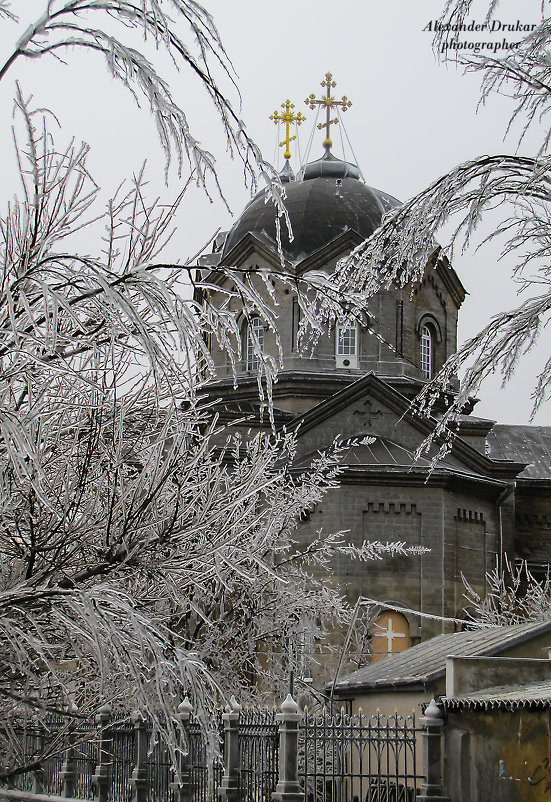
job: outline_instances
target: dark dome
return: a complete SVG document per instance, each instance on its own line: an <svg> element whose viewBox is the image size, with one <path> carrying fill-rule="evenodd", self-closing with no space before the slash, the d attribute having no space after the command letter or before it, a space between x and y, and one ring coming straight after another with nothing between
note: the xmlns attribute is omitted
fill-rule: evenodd
<svg viewBox="0 0 551 802"><path fill-rule="evenodd" d="M292 264L298 264L339 236L349 230L355 231L361 238L368 238L379 225L383 214L391 209L401 205L398 200L383 192L365 185L358 177L359 173L357 166L336 159L329 153L322 158L305 166L295 181L285 183L286 197L285 204L289 213L294 237L293 242L289 242L285 222L281 218L281 236L284 255ZM252 199L228 233L223 250L222 261L249 232L276 250L275 209L273 204L265 201L265 195L262 191Z"/></svg>

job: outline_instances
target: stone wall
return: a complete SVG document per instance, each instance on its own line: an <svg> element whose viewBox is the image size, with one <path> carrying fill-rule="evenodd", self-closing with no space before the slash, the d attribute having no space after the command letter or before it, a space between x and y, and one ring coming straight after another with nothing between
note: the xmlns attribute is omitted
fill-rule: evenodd
<svg viewBox="0 0 551 802"><path fill-rule="evenodd" d="M547 802L550 797L549 738L549 710L521 708L512 711L500 709L450 711L444 732L445 754L445 786L451 802L529 802Z"/></svg>

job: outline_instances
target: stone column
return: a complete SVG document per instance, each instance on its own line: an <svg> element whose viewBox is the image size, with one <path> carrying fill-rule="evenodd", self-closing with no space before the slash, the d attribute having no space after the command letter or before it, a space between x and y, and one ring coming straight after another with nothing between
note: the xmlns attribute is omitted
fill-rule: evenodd
<svg viewBox="0 0 551 802"><path fill-rule="evenodd" d="M281 707L281 713L277 714L276 719L279 723L279 779L275 790L272 794L272 802L304 802L304 794L298 781L298 726L301 716L298 712L298 705L289 693Z"/></svg>
<svg viewBox="0 0 551 802"><path fill-rule="evenodd" d="M109 769L112 759L112 742L111 733L109 727L112 709L109 704L104 704L99 710L96 716L96 722L98 726L98 760L92 780L92 784L94 791L94 802L107 802L109 781Z"/></svg>
<svg viewBox="0 0 551 802"><path fill-rule="evenodd" d="M41 763L32 771L32 781L31 792L35 794L40 794L44 793L44 770ZM44 736L38 733L36 736L34 755L34 759L39 761L44 751Z"/></svg>
<svg viewBox="0 0 551 802"><path fill-rule="evenodd" d="M178 717L181 722L182 732L178 734L178 752L177 756L178 766L178 775L171 784L171 789L174 795L174 802L191 802L191 751L190 722L192 706L187 696L178 707Z"/></svg>
<svg viewBox="0 0 551 802"><path fill-rule="evenodd" d="M426 709L424 717L420 718L420 723L423 728L423 766L425 782L421 787L420 793L416 798L416 802L450 802L449 797L443 794L442 781L442 734L444 722L441 710L433 698Z"/></svg>
<svg viewBox="0 0 551 802"><path fill-rule="evenodd" d="M241 707L232 695L230 703L226 708L226 712L222 716L224 724L224 773L221 785L218 791L219 799L228 802L238 802L239 786L239 716Z"/></svg>
<svg viewBox="0 0 551 802"><path fill-rule="evenodd" d="M134 724L134 766L130 782L132 789L132 802L146 802L147 798L147 765L146 767L149 739L146 721L139 710L135 710L132 714L132 720Z"/></svg>
<svg viewBox="0 0 551 802"><path fill-rule="evenodd" d="M74 799L75 795L76 775L75 771L74 754L74 749L71 745L65 752L60 774L61 784L61 796Z"/></svg>
<svg viewBox="0 0 551 802"><path fill-rule="evenodd" d="M69 741L70 745L64 754L60 775L61 783L61 795L68 798L75 798L76 789L75 753L73 743L76 737L76 733L73 729L69 735ZM68 713L78 713L78 708L74 702L71 702L68 708Z"/></svg>

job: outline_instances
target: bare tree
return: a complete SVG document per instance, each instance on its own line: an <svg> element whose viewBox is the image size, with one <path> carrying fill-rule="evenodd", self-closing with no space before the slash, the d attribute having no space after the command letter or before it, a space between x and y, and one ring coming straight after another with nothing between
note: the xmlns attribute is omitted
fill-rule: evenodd
<svg viewBox="0 0 551 802"><path fill-rule="evenodd" d="M474 395L485 377L497 371L508 381L523 354L530 350L548 323L551 309L551 269L549 265L551 234L549 197L550 189L548 146L551 130L545 123L551 102L551 70L548 53L551 30L551 20L545 19L506 56L467 55L441 44L457 38L473 4L471 0L448 0L435 36L435 50L482 76L482 103L494 92L506 93L514 103L510 125L521 121L520 142L530 127L542 131L541 149L535 156L509 155L481 156L458 166L400 207L389 213L378 230L339 265L333 279L339 290L346 293L354 290L369 296L394 283L404 287L419 281L427 267L439 260L448 265L455 247L467 248L485 214L498 208L503 210L503 220L487 239L498 237L503 244L502 253L514 255L517 262L513 276L524 299L516 308L496 315L479 333L464 344L420 394L417 404L422 413L429 414L440 393L459 371L463 371L461 387L426 446L441 435L445 438L444 452L450 446L451 425L469 398ZM551 361L548 357L541 367L533 393L533 415L548 397L551 380ZM438 246L436 238L444 223L454 224L454 235L446 248ZM499 2L488 4L487 22L495 15ZM550 4L543 0L542 15Z"/></svg>
<svg viewBox="0 0 551 802"><path fill-rule="evenodd" d="M27 761L16 732L32 713L35 722L54 711L69 720L62 732L45 745L46 755L65 748L72 723L108 700L123 716L136 706L148 714L175 754L175 707L187 692L206 723L212 701L228 695L244 677L273 683L289 665L289 647L308 630L313 639L346 621L350 611L338 594L313 577L335 551L359 559L376 559L388 552L409 553L405 544L364 543L359 549L346 544L343 534L322 534L301 552L291 536L301 512L314 506L337 481L341 454L355 444L337 443L302 472L293 471L294 435L261 434L246 441L223 429L201 391L213 371L207 342L215 337L233 360L239 347L235 318L226 306L216 309L189 296L192 286L201 300L209 287L196 282L191 267L163 263L162 248L170 238L179 198L169 206L147 200L143 174L118 192L102 215L96 212L97 188L86 166L87 147L73 144L59 150L50 132L50 115L35 111L18 88L15 136L23 190L0 218L0 648L1 778L7 780L36 766L44 754ZM77 45L107 54L114 75L147 91L165 148L188 154L194 170L185 188L199 176L204 184L213 161L196 147L181 112L173 107L168 87L139 54L90 24L93 14L111 15L146 33L198 71L220 112L229 137L248 168L265 166L216 88L209 70L194 63L157 0L133 5L121 0L47 3L45 15L23 35L1 75L19 58L35 58ZM276 326L270 295L271 280L292 281L283 269L275 276L229 272L241 301ZM196 3L173 0L165 3L188 21L199 38L203 55L225 63L211 19ZM313 337L322 324L310 311L310 298L318 292L317 308L336 316L344 297L326 277L312 276L301 301L311 318ZM86 227L100 234L95 252L80 254L77 243ZM272 376L278 365L261 361L259 387ZM359 309L356 293L351 293L348 309ZM5 1L0 12L10 15Z"/></svg>
<svg viewBox="0 0 551 802"><path fill-rule="evenodd" d="M486 574L487 591L483 599L464 579L465 589L464 597L473 622L489 626L506 626L532 622L545 621L551 619L551 578L548 573L541 579L537 579L532 573L525 562L513 564L506 557L501 565L497 566Z"/></svg>
<svg viewBox="0 0 551 802"><path fill-rule="evenodd" d="M263 158L258 148L245 131L244 124L219 85L217 75L235 81L232 68L212 18L206 10L193 0L64 0L45 0L45 12L26 29L0 69L0 81L19 59L35 60L50 57L63 58L74 49L102 55L111 76L126 86L138 102L141 97L146 100L155 121L160 142L166 154L167 170L174 152L181 171L185 157L194 171L194 179L206 190L209 178L218 186L214 156L202 148L193 134L187 114L175 101L169 83L152 61L135 44L136 34L141 35L142 44L152 43L151 53L166 53L178 69L183 68L195 75L213 104L224 131L230 156L238 156L243 162L245 179L257 186L259 176L266 178L270 187L276 171ZM8 0L2 0L0 14L8 19L17 19ZM181 30L184 25L189 28L191 45Z"/></svg>

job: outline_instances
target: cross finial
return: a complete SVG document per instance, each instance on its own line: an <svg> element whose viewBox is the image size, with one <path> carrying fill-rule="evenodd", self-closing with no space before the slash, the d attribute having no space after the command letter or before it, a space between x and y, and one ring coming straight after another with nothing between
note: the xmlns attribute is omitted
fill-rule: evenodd
<svg viewBox="0 0 551 802"><path fill-rule="evenodd" d="M343 112L347 111L352 104L344 94L341 100L337 100L331 95L331 91L336 85L332 75L329 71L325 76L325 80L321 82L321 86L326 88L326 95L317 99L313 93L304 101L313 111L316 105L325 106L326 112L326 122L317 124L319 130L325 127L326 131L326 137L323 143L324 147L328 150L332 147L332 142L330 136L330 126L333 124L338 124L338 118L331 119L331 110L340 106Z"/></svg>
<svg viewBox="0 0 551 802"><path fill-rule="evenodd" d="M280 106L284 110L282 115L277 110L269 117L276 125L280 122L284 123L286 132L285 137L279 144L281 147L285 146L284 158L288 160L292 157L289 148L290 142L296 139L296 135L290 136L289 131L290 123L295 122L299 125L306 119L300 112L296 114L291 110L295 108L294 104L288 99Z"/></svg>

